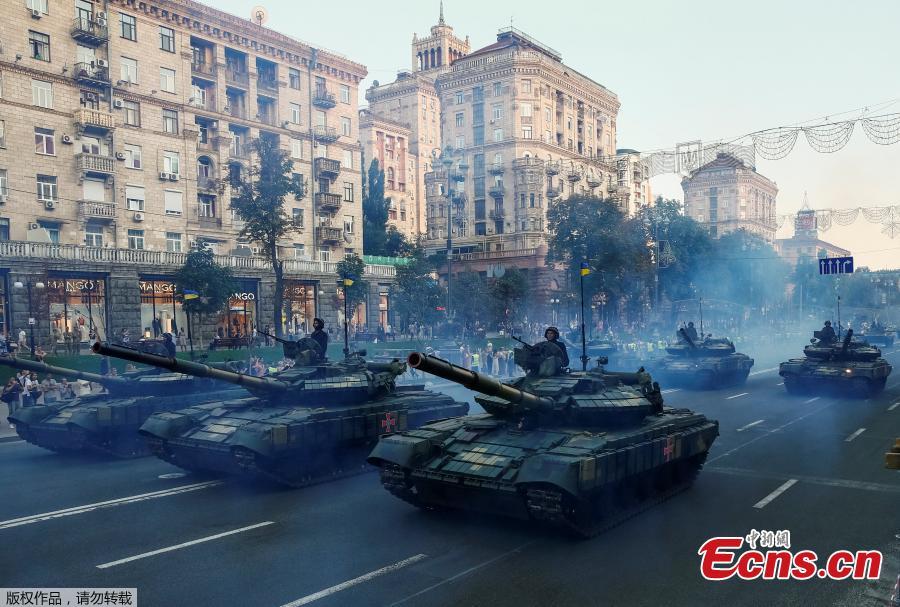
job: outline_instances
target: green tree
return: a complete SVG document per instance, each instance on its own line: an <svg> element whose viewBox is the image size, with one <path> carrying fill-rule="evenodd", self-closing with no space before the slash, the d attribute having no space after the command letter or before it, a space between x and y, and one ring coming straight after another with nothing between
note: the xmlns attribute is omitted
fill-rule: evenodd
<svg viewBox="0 0 900 607"><path fill-rule="evenodd" d="M188 253L184 266L175 273L174 280L178 293L183 296L189 292L194 292L199 296L194 298L184 297L183 308L191 319L196 318L202 323L203 314L213 314L221 312L236 289L236 284L229 268L218 265L215 261L213 253L208 247L203 246Z"/></svg>
<svg viewBox="0 0 900 607"><path fill-rule="evenodd" d="M248 240L259 244L262 254L272 266L275 277L273 316L273 327L279 337L282 333L282 323L284 298L283 260L279 259L278 242L299 228L285 210L286 197L291 196L298 201L305 195L301 175L292 173L294 164L288 153L278 148L277 138L261 137L251 143L259 161L251 166L248 178L232 189L231 207L245 224L239 235Z"/></svg>
<svg viewBox="0 0 900 607"><path fill-rule="evenodd" d="M365 267L365 261L355 253L347 256L337 264L337 273L340 279L340 283L342 291L347 299L347 306L351 316L360 304L366 300L368 289L368 284L363 278ZM346 285L344 281L349 280L353 281L351 285Z"/></svg>
<svg viewBox="0 0 900 607"><path fill-rule="evenodd" d="M391 225L387 229L384 249L383 254L389 257L407 257L411 255L416 246L416 243L411 243L403 233L398 230L395 226Z"/></svg>
<svg viewBox="0 0 900 607"><path fill-rule="evenodd" d="M489 292L492 304L493 318L494 323L505 323L512 319L518 319L523 317L523 312L527 305L527 296L529 292L529 283L524 273L516 269L507 269L502 276L495 279L490 283Z"/></svg>
<svg viewBox="0 0 900 607"><path fill-rule="evenodd" d="M477 320L483 323L489 320L490 291L486 280L477 273L471 272L467 272L454 275L451 287L451 301L452 311L457 321L466 326L473 327Z"/></svg>
<svg viewBox="0 0 900 607"><path fill-rule="evenodd" d="M416 243L408 255L409 263L397 267L394 294L392 304L403 328L407 327L412 323L431 325L435 324L443 318L444 312L438 309L446 304L446 290L440 285L435 277L436 266L428 259L422 246Z"/></svg>
<svg viewBox="0 0 900 607"><path fill-rule="evenodd" d="M377 159L373 159L369 165L367 177L367 184L364 189L363 206L363 250L366 255L386 255L388 209L389 201L385 199L384 188L384 172L380 167Z"/></svg>

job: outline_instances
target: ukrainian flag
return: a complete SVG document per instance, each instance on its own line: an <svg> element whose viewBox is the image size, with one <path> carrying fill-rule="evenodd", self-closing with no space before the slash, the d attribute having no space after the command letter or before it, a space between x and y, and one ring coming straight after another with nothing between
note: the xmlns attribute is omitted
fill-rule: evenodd
<svg viewBox="0 0 900 607"><path fill-rule="evenodd" d="M582 262L580 268L580 274L582 277L590 274L590 270L589 266L587 262Z"/></svg>
<svg viewBox="0 0 900 607"><path fill-rule="evenodd" d="M185 300L189 300L196 299L200 297L200 295L197 291L191 290L184 290L183 292Z"/></svg>

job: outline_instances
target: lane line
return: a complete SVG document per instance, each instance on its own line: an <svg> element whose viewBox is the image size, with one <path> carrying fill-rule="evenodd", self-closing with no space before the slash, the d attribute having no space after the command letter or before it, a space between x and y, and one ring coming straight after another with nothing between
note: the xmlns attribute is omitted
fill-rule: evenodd
<svg viewBox="0 0 900 607"><path fill-rule="evenodd" d="M797 479L789 479L774 491L754 505L753 507L759 509L763 508L798 482Z"/></svg>
<svg viewBox="0 0 900 607"><path fill-rule="evenodd" d="M186 493L210 488L224 484L224 481L207 481L188 485L183 485L164 490L120 498L74 507L33 515L0 521L0 530L53 519L85 513L100 509L114 507L127 504Z"/></svg>
<svg viewBox="0 0 900 607"><path fill-rule="evenodd" d="M804 404L807 404L812 403L817 401L822 397L817 396L804 401Z"/></svg>
<svg viewBox="0 0 900 607"><path fill-rule="evenodd" d="M764 422L764 418L759 420L755 421L748 424L736 430L737 432L741 432L760 424Z"/></svg>
<svg viewBox="0 0 900 607"><path fill-rule="evenodd" d="M678 392L682 389L675 388L671 389L662 390L661 393L662 394L668 394L676 392Z"/></svg>
<svg viewBox="0 0 900 607"><path fill-rule="evenodd" d="M864 432L866 431L866 428L860 428L854 432L849 436L845 439L845 442L849 442L848 443L852 441Z"/></svg>
<svg viewBox="0 0 900 607"><path fill-rule="evenodd" d="M776 384L776 386L783 386L784 384L784 382L779 382L781 383Z"/></svg>
<svg viewBox="0 0 900 607"><path fill-rule="evenodd" d="M778 370L780 368L778 367L774 367L766 369L765 369L749 373L750 376L753 376L761 374L767 373Z"/></svg>
<svg viewBox="0 0 900 607"><path fill-rule="evenodd" d="M439 582L421 590L389 605L389 607L396 607L446 584L451 583L457 580L507 557L517 553L529 546L536 543L538 540L532 540L513 549L465 570ZM292 605L282 607L294 607Z"/></svg>
<svg viewBox="0 0 900 607"><path fill-rule="evenodd" d="M899 401L889 406L891 407L888 407L887 411L891 411L895 410L899 405L900 407L900 401Z"/></svg>
<svg viewBox="0 0 900 607"><path fill-rule="evenodd" d="M745 393L742 393L726 397L726 400L736 399L737 398L745 396L749 394L748 392L743 392Z"/></svg>
<svg viewBox="0 0 900 607"><path fill-rule="evenodd" d="M900 494L900 484L886 484L835 478L818 477L814 476L792 475L797 480L806 483L838 488L861 490L892 494ZM781 475L767 472L741 468L710 466L704 466L704 471L708 471L728 475L760 479L785 481L789 479L789 475Z"/></svg>
<svg viewBox="0 0 900 607"><path fill-rule="evenodd" d="M105 569L168 552L222 538L228 536L258 528L274 524L274 521L266 521L260 523L198 539L167 547L144 553L114 561L95 566L99 569Z"/></svg>
<svg viewBox="0 0 900 607"><path fill-rule="evenodd" d="M344 582L298 599L282 606L283 607L297 607L305 605L375 578L398 570L427 558L426 554L418 554L395 563Z"/></svg>

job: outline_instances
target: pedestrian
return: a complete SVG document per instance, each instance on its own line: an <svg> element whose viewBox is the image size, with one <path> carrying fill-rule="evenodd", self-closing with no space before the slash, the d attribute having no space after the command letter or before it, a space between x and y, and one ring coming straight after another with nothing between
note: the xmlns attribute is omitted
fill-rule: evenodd
<svg viewBox="0 0 900 607"><path fill-rule="evenodd" d="M0 357L5 357L9 355L9 351L6 339L4 335L0 333Z"/></svg>
<svg viewBox="0 0 900 607"><path fill-rule="evenodd" d="M39 362L43 363L45 358L47 354L40 345L36 345L34 353L34 358Z"/></svg>
<svg viewBox="0 0 900 607"><path fill-rule="evenodd" d="M63 335L64 352L68 355L72 355L72 345L74 337L73 334L69 328L67 328Z"/></svg>
<svg viewBox="0 0 900 607"><path fill-rule="evenodd" d="M20 402L20 396L23 389L21 385L17 380L16 377L10 377L7 383L4 387L0 396L0 401L1 401L7 404L10 417L15 411L16 411Z"/></svg>
<svg viewBox="0 0 900 607"><path fill-rule="evenodd" d="M52 341L51 350L53 355L56 356L58 353L59 342L62 341L62 334L58 326L54 326L53 328L51 337Z"/></svg>
<svg viewBox="0 0 900 607"><path fill-rule="evenodd" d="M471 360L471 370L475 372L480 372L480 355L477 350L472 353Z"/></svg>
<svg viewBox="0 0 900 607"><path fill-rule="evenodd" d="M500 375L501 358L503 357L503 353L502 349L498 349L494 354L493 358L492 367L492 373L495 377L499 377Z"/></svg>
<svg viewBox="0 0 900 607"><path fill-rule="evenodd" d="M166 351L168 357L172 359L176 358L176 345L172 337L172 333L167 332L163 334L163 345Z"/></svg>
<svg viewBox="0 0 900 607"><path fill-rule="evenodd" d="M177 345L180 347L182 351L186 351L187 347L187 342L186 335L184 327L180 327L178 330L177 341Z"/></svg>
<svg viewBox="0 0 900 607"><path fill-rule="evenodd" d="M27 342L26 338L27 336L24 328L20 328L18 335L18 351L21 352L25 350L27 346Z"/></svg>
<svg viewBox="0 0 900 607"><path fill-rule="evenodd" d="M314 318L313 325L314 330L310 337L318 343L322 351L321 354L324 360L327 356L327 351L329 340L328 332L327 334L324 329L325 325L324 320L320 318Z"/></svg>

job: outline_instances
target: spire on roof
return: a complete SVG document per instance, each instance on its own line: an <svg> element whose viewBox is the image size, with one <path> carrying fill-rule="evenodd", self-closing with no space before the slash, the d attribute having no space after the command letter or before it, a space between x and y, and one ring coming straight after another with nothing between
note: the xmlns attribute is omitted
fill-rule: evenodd
<svg viewBox="0 0 900 607"><path fill-rule="evenodd" d="M438 24L441 25L445 25L444 15L443 8L443 1L441 0L440 3L440 7L439 20Z"/></svg>

